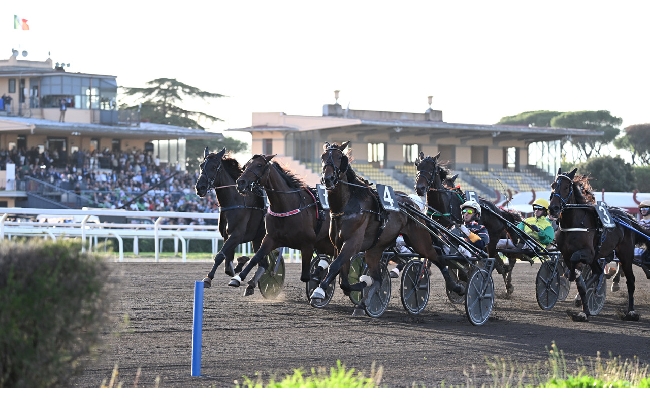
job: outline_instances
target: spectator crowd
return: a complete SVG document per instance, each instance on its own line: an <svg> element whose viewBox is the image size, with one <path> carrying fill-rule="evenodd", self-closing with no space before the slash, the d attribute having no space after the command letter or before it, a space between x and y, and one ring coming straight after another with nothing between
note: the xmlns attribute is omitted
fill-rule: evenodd
<svg viewBox="0 0 650 400"><path fill-rule="evenodd" d="M167 165L149 153L139 150L123 152L112 152L107 149L102 152L81 150L73 153L68 160L62 160L56 151L40 151L35 147L28 150L15 148L10 151L0 150L0 165L4 170L7 163L15 164L17 180L21 180L28 176L70 191L79 196L80 204L98 208L123 209L138 211L172 211L217 213L219 208L214 192L210 192L204 199L195 194L195 185L200 171L182 171L179 165ZM187 221L187 223L206 223L202 220Z"/></svg>

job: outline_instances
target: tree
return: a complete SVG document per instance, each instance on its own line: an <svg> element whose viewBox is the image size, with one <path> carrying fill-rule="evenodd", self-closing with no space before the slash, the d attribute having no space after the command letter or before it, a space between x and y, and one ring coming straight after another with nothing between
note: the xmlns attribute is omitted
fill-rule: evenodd
<svg viewBox="0 0 650 400"><path fill-rule="evenodd" d="M512 116L503 117L497 124L504 125L529 126L545 127L549 127L552 119L563 113L557 111L538 110L540 111L528 111Z"/></svg>
<svg viewBox="0 0 650 400"><path fill-rule="evenodd" d="M631 164L625 162L621 157L602 157L592 158L586 162L577 165L578 173L590 176L590 183L593 189L598 191L602 190L616 192L630 192L636 188L636 183L634 170Z"/></svg>
<svg viewBox="0 0 650 400"><path fill-rule="evenodd" d="M218 151L225 147L227 151L232 154L246 151L248 147L247 143L239 141L233 138L227 137L210 140L203 139L199 140L186 140L186 170L191 171L198 168L203 159L204 151L207 145L209 152Z"/></svg>
<svg viewBox="0 0 650 400"><path fill-rule="evenodd" d="M605 132L603 136L576 136L572 138L572 145L578 149L585 160L589 160L593 156L600 156L603 146L613 141L620 132L619 128L622 123L622 119L611 115L609 111L605 110L600 110L596 111L588 111L566 112L551 119L551 127L593 130Z"/></svg>
<svg viewBox="0 0 650 400"><path fill-rule="evenodd" d="M202 124L209 122L213 123L224 120L200 111L190 111L179 107L182 102L191 98L197 98L205 101L226 96L220 94L204 91L192 86L187 85L174 79L164 78L159 78L146 83L147 87L142 88L134 87L121 87L123 94L131 99L131 105L123 104L121 108L129 110L140 108L141 119L148 120L153 123L177 126L205 130Z"/></svg>
<svg viewBox="0 0 650 400"><path fill-rule="evenodd" d="M224 120L215 116L199 111L190 111L180 107L181 102L194 98L203 100L207 102L211 99L226 97L222 94L207 92L170 78L159 78L146 83L147 87L142 88L134 87L122 87L123 93L130 101L131 105L125 104L121 106L122 109L133 110L140 107L141 119L154 123L205 130L204 126L206 122L212 123ZM207 145L210 150L219 150L224 147L233 153L247 151L247 144L232 138L216 136L214 139L186 140L186 169L190 171L197 168L203 157L204 149Z"/></svg>
<svg viewBox="0 0 650 400"><path fill-rule="evenodd" d="M650 166L639 166L634 168L634 172L635 178L637 185L636 189L640 192L646 193L650 193Z"/></svg>
<svg viewBox="0 0 650 400"><path fill-rule="evenodd" d="M650 165L650 124L639 124L629 126L624 129L625 134L613 141L615 146L620 149L629 151L632 156L632 164L637 164L637 160L640 165Z"/></svg>

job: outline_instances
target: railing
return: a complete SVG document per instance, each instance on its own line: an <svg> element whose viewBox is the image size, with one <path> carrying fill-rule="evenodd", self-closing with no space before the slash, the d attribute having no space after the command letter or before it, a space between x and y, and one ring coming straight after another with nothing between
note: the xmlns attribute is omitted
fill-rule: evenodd
<svg viewBox="0 0 650 400"><path fill-rule="evenodd" d="M96 248L98 238L114 238L118 240L119 262L124 261L123 238L134 238L134 248L138 238L154 238L154 256L157 263L160 259L160 251L163 239L173 239L175 244L181 243L182 262L186 262L189 239L212 240L212 256L216 255L223 239L218 230L218 225L186 225L176 224L162 225L163 220L168 219L182 218L197 219L206 217L206 213L194 212L135 211L100 209L87 210L59 209L12 208L0 207L0 241L20 237L38 236L56 240L61 237L76 238L81 238L83 252L92 250L94 241ZM17 222L7 221L8 215L40 215L38 214L72 216L83 216L82 222L55 223L51 222ZM98 216L129 217L157 217L155 224L133 224L89 223L88 220L91 215ZM289 248L287 254L289 262L300 262L300 252ZM239 245L237 252L245 254L253 254L251 243Z"/></svg>
<svg viewBox="0 0 650 400"><path fill-rule="evenodd" d="M58 186L27 176L24 179L24 187L20 189L25 191L28 195L36 195L42 200L44 199L66 208L73 208L92 207L96 206L95 202L85 197L80 196L72 192L65 190Z"/></svg>

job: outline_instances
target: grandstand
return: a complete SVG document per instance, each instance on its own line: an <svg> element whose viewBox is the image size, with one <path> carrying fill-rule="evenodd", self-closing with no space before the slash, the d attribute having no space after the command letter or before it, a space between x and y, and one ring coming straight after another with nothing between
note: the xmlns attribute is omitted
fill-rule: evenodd
<svg viewBox="0 0 650 400"><path fill-rule="evenodd" d="M491 168L487 171L470 168L463 168L458 171L451 170L452 174L459 174L454 183L464 191L474 191L481 197L494 201L504 200L504 196L513 195L520 192L541 191L548 191L552 182L552 178L544 173L535 169L535 167L530 166L520 172L504 169ZM399 165L392 169L381 169L374 167L371 163L361 164L354 163L353 167L357 173L372 183L392 186L394 190L410 193L414 193L415 178L417 171L414 164ZM306 163L305 166L319 175L321 171L321 165L317 163Z"/></svg>

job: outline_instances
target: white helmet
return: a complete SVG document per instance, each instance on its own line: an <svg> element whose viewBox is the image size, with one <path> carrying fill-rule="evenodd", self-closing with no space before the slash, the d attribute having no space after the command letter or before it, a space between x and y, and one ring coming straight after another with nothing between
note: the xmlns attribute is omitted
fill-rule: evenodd
<svg viewBox="0 0 650 400"><path fill-rule="evenodd" d="M460 206L461 211L462 210L466 208L471 208L475 210L478 216L482 215L481 214L481 207L479 203L473 200L468 200Z"/></svg>
<svg viewBox="0 0 650 400"><path fill-rule="evenodd" d="M409 194L408 197L415 202L419 209L423 212L425 211L427 207L426 203L423 199L423 198L417 195L412 193L413 194Z"/></svg>

